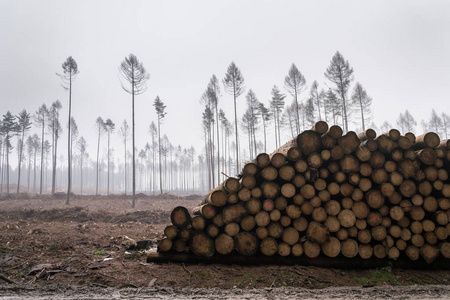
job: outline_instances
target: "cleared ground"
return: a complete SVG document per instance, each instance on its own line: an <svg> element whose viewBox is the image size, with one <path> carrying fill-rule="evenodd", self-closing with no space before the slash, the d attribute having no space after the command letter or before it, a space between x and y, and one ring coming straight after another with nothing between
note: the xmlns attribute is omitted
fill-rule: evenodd
<svg viewBox="0 0 450 300"><path fill-rule="evenodd" d="M299 266L266 266L155 264L147 264L145 252L125 249L136 241L149 240L155 243L162 235L164 227L169 223L170 212L175 206L182 205L191 209L200 203L202 196L179 197L170 195L152 196L139 195L135 210L131 208L131 198L122 196L74 196L70 205L64 205L64 196L40 196L14 195L13 197L0 199L0 273L15 283L9 284L0 278L0 297L53 299L55 294L62 299L92 299L129 297L146 298L214 298L218 296L225 298L271 299L296 297L324 299L329 298L385 298L389 297L438 298L449 298L450 272L443 270L429 271L407 270L386 268L365 270L335 269Z"/></svg>

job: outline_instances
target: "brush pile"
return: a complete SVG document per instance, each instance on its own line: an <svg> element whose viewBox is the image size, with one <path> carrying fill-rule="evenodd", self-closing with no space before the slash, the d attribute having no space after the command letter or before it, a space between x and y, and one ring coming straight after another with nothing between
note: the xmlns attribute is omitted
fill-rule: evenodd
<svg viewBox="0 0 450 300"><path fill-rule="evenodd" d="M311 130L306 130L271 154L261 153L253 161L247 162L238 178L229 178L210 192L201 205L193 210L194 218L184 206L173 209L171 216L172 225L166 227L158 251L162 253L189 253L194 256L209 257L216 255L304 257L311 259L321 256L338 259L359 257L366 260L387 258L395 260L402 256L414 261L422 258L429 264L439 257L450 259L449 225L450 209L450 140L441 142L438 134L430 132L416 137L412 132L402 135L396 128L377 136L373 129L357 134L351 131L343 135L342 129L335 125L330 127L320 120Z"/></svg>

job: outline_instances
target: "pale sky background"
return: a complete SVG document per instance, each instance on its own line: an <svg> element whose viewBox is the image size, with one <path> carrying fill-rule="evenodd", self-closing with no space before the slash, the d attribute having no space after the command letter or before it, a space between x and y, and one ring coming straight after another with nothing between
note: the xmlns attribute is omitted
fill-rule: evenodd
<svg viewBox="0 0 450 300"><path fill-rule="evenodd" d="M43 102L49 105L58 98L62 103L61 119L64 131L59 144L59 154L66 154L68 102L68 93L61 88L59 79L54 73L62 71L61 64L70 55L77 61L80 73L73 87L73 115L78 123L80 135L86 138L92 158L96 148L95 121L97 117L110 118L116 123L116 132L125 118L131 123L131 96L122 90L118 77L118 66L128 53L134 53L150 73L147 92L136 98L137 148L141 149L150 139L147 127L157 118L152 104L157 94L168 107L162 130L173 144L187 147L194 146L199 153L203 148L201 121L202 107L199 100L212 74L222 79L231 61L235 61L245 77L245 86L254 90L259 100L267 104L274 83L282 89L284 78L293 62L306 78L309 87L315 79L325 88L324 72L336 50L340 51L354 69L354 83L359 81L373 99L374 122L379 126L386 120L394 125L399 113L408 109L418 122L429 119L432 108L449 113L450 85L450 1L162 1L18 1L0 0L0 115L10 111L16 115L24 108L34 113ZM233 100L223 90L219 104L232 122ZM116 156L122 157L123 149L118 135L114 133L112 141ZM238 115L242 116L246 107L244 94L238 100ZM269 152L274 148L273 135L271 131ZM242 146L246 146L247 139L241 131ZM305 99L308 93L303 93L300 99ZM423 131L418 124L416 133Z"/></svg>

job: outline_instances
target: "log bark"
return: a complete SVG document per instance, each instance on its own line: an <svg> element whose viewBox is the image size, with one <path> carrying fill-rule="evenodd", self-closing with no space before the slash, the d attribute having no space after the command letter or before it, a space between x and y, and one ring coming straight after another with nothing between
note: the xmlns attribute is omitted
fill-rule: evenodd
<svg viewBox="0 0 450 300"><path fill-rule="evenodd" d="M315 125L310 129L317 132L320 134L323 134L327 132L329 128L327 123L324 121L319 121L315 123Z"/></svg>
<svg viewBox="0 0 450 300"><path fill-rule="evenodd" d="M233 251L234 247L234 239L230 236L224 233L221 233L215 240L215 248L217 252L223 255L225 255L229 254Z"/></svg>
<svg viewBox="0 0 450 300"><path fill-rule="evenodd" d="M300 236L298 231L293 227L288 227L284 229L282 236L282 241L291 246L295 244L299 241Z"/></svg>
<svg viewBox="0 0 450 300"><path fill-rule="evenodd" d="M301 150L303 155L308 156L312 153L318 151L321 147L321 136L318 132L311 130L306 130L299 134L296 139L297 145Z"/></svg>
<svg viewBox="0 0 450 300"><path fill-rule="evenodd" d="M234 243L236 251L240 254L246 256L250 256L255 254L259 249L259 242L257 238L254 233L248 232L240 232L239 234L234 237Z"/></svg>
<svg viewBox="0 0 450 300"><path fill-rule="evenodd" d="M215 251L215 245L213 239L208 236L207 234L202 231L195 231L192 236L190 243L190 251L195 255L203 257L210 257L214 255Z"/></svg>
<svg viewBox="0 0 450 300"><path fill-rule="evenodd" d="M178 234L179 229L177 227L173 225L168 225L164 230L164 234L167 238L172 240L176 238Z"/></svg>
<svg viewBox="0 0 450 300"><path fill-rule="evenodd" d="M256 159L256 163L259 168L263 168L267 167L270 163L270 156L266 153L261 153L257 155Z"/></svg>
<svg viewBox="0 0 450 300"><path fill-rule="evenodd" d="M376 138L376 131L372 129L367 129L367 130L358 134L358 138L362 141L361 142L368 140L372 140Z"/></svg>
<svg viewBox="0 0 450 300"><path fill-rule="evenodd" d="M357 256L359 251L358 243L353 239L348 238L348 239L345 240L341 242L341 251L342 255L348 258L351 258Z"/></svg>
<svg viewBox="0 0 450 300"><path fill-rule="evenodd" d="M241 218L248 214L248 212L242 204L236 204L225 207L222 212L222 216L224 224L227 224L233 222L240 222Z"/></svg>
<svg viewBox="0 0 450 300"><path fill-rule="evenodd" d="M167 238L162 238L164 239L161 239L158 245L158 251L165 252L167 252L171 250L173 245L173 241L171 239Z"/></svg>
<svg viewBox="0 0 450 300"><path fill-rule="evenodd" d="M192 219L191 224L192 222L192 227L196 230L202 230L204 229L206 224L205 219L201 216L196 216Z"/></svg>
<svg viewBox="0 0 450 300"><path fill-rule="evenodd" d="M361 142L355 132L351 131L350 131L345 134L345 135L338 139L338 144L342 149L344 152L344 154L350 154L356 151L360 145Z"/></svg>
<svg viewBox="0 0 450 300"><path fill-rule="evenodd" d="M277 183L269 181L266 181L261 184L262 193L265 198L274 199L279 195L280 191L280 187Z"/></svg>
<svg viewBox="0 0 450 300"><path fill-rule="evenodd" d="M226 224L224 228L224 232L228 235L232 237L236 236L240 231L240 229L239 224L235 222L231 222L231 223Z"/></svg>
<svg viewBox="0 0 450 300"><path fill-rule="evenodd" d="M307 241L306 241L303 246L304 253L307 257L311 258L315 258L319 256L321 251L321 246L313 242Z"/></svg>
<svg viewBox="0 0 450 300"><path fill-rule="evenodd" d="M171 213L171 220L172 224L178 228L184 228L190 225L191 219L190 215L188 211L185 207L179 206L175 208L174 208Z"/></svg>
<svg viewBox="0 0 450 300"><path fill-rule="evenodd" d="M260 246L260 250L263 255L267 256L271 256L275 255L278 251L278 243L275 238L271 237L267 237L261 241Z"/></svg>
<svg viewBox="0 0 450 300"><path fill-rule="evenodd" d="M327 257L331 257L331 258L335 257L339 255L341 251L341 243L338 239L334 237L330 237L328 242L324 243L321 247L322 253L324 253Z"/></svg>
<svg viewBox="0 0 450 300"><path fill-rule="evenodd" d="M334 138L337 139L341 137L343 133L343 131L341 127L337 125L332 125L328 130L326 134L329 135Z"/></svg>
<svg viewBox="0 0 450 300"><path fill-rule="evenodd" d="M329 231L327 227L320 223L313 221L311 222L310 222L308 226L307 233L306 233L309 240L319 245L321 245L325 243L329 240Z"/></svg>
<svg viewBox="0 0 450 300"><path fill-rule="evenodd" d="M221 186L218 187L212 191L210 193L207 199L207 202L212 205L217 206L222 206L226 204L227 202L227 194L223 191L223 187Z"/></svg>
<svg viewBox="0 0 450 300"><path fill-rule="evenodd" d="M416 137L415 141L412 146L412 149L417 150L419 150L425 148L434 148L438 147L440 143L440 139L438 135L436 133L432 132L428 132L428 133L423 134Z"/></svg>

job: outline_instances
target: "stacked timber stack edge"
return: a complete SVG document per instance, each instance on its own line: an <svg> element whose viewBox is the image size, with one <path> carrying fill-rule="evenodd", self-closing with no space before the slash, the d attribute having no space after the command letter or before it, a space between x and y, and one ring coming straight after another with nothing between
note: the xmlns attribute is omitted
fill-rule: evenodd
<svg viewBox="0 0 450 300"><path fill-rule="evenodd" d="M374 130L370 129L360 134L351 131L344 135L342 129L335 125L330 127L320 120L311 130L306 130L271 154L261 153L253 161L246 163L239 178L229 178L210 192L201 205L194 209L192 219L186 207L176 207L171 215L172 224L164 230L165 237L159 243L159 254L187 253L193 257L272 257L272 261L283 257L315 259L321 257L347 260L352 258L368 260L405 258L409 261L423 260L431 264L437 257L449 263L450 253L449 235L450 231L450 139L441 143L438 134L431 132L416 137L412 132L402 135L396 128L377 136Z"/></svg>

